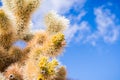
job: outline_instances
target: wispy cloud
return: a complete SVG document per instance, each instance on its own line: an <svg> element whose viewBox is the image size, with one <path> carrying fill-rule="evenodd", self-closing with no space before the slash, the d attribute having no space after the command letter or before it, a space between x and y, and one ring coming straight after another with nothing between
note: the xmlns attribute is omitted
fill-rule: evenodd
<svg viewBox="0 0 120 80"><path fill-rule="evenodd" d="M68 19L72 22L71 23L73 22L73 24L75 24L79 23L86 14L87 12L83 9L78 9L80 10L77 14L76 16L74 13L69 13L71 14L67 15Z"/></svg>
<svg viewBox="0 0 120 80"><path fill-rule="evenodd" d="M116 14L111 13L111 11L110 10L105 8L103 6L101 7L95 8L94 11L95 17L96 15L95 21L97 28L97 30L89 36L88 35L87 41L91 42L94 46L99 39L103 39L104 42L109 43L113 43L118 39L119 35L120 24L117 24L117 19L115 15Z"/></svg>
<svg viewBox="0 0 120 80"><path fill-rule="evenodd" d="M100 36L102 36L104 40L105 41L109 42L113 42L117 40L119 31L118 32L119 28L118 30L119 26L119 25L116 24L116 16L115 15L111 13L109 9L104 9L103 7L99 7L101 8L98 8L94 10L94 14L96 15L96 22L98 27L97 28L99 32Z"/></svg>
<svg viewBox="0 0 120 80"><path fill-rule="evenodd" d="M85 39L87 35L90 31L90 29L88 23L86 21L82 21L80 24L76 24L72 25L65 31L66 39L68 43L74 40L74 41L78 42L82 40L82 42L84 38Z"/></svg>

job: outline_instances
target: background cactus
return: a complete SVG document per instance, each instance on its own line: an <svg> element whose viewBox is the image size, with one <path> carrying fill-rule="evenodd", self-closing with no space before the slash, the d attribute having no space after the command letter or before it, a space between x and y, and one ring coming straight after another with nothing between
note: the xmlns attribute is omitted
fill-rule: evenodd
<svg viewBox="0 0 120 80"><path fill-rule="evenodd" d="M66 72L65 67L60 64L56 57L60 55L62 52L66 44L65 39L63 32L66 26L67 27L69 23L69 21L65 18L60 16L54 12L52 11L45 16L45 20L46 28L44 31L40 31L33 33L30 32L29 28L32 14L37 8L40 5L41 1L42 0L1 0L3 1L3 5L0 10L0 80L66 80ZM26 42L27 46L23 49L14 45L14 43L18 41L18 40L22 40ZM14 16L11 19L10 15ZM9 11L9 13L6 12Z"/></svg>

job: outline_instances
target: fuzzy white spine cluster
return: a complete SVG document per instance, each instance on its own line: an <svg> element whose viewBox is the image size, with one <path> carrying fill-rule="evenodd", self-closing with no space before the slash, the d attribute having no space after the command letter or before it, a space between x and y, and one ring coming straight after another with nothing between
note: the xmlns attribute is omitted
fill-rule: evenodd
<svg viewBox="0 0 120 80"><path fill-rule="evenodd" d="M58 32L62 32L67 28L69 24L69 20L62 16L60 16L54 11L52 11L48 13L45 17L45 23L47 27L47 31L51 34L54 34Z"/></svg>

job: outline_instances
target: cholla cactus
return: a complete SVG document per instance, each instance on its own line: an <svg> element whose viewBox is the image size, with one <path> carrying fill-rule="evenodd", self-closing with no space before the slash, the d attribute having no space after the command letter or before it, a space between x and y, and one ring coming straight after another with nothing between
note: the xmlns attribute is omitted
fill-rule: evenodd
<svg viewBox="0 0 120 80"><path fill-rule="evenodd" d="M41 2L41 0L1 0L3 1L3 5L0 10L0 80L66 80L66 71L65 67L60 64L56 57L58 57L62 52L66 44L65 37L63 33L64 29L68 26L69 22L65 17L60 16L53 11L52 11L47 14L46 13L45 20L46 28L44 31L40 31L32 33L29 29L31 20L32 13L37 9ZM18 41L18 40L22 40L26 42L27 46L23 49L14 45L14 43Z"/></svg>

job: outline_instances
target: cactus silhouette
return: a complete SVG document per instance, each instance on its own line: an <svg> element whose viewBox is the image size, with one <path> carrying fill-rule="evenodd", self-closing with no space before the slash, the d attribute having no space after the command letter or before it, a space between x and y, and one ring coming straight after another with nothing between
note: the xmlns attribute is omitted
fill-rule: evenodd
<svg viewBox="0 0 120 80"><path fill-rule="evenodd" d="M30 28L31 16L40 5L42 1L43 0L2 0L3 5L0 9L0 80L66 80L66 68L62 65L61 65L57 59L57 58L62 52L63 51L66 44L65 37L63 32L65 29L69 24L69 20L68 20L64 17L57 14L56 12L52 11L51 11L47 14L46 15L44 19L46 27L44 31L32 32L30 32ZM27 44L25 48L23 49L14 45L15 41L16 42L20 40L23 40Z"/></svg>

